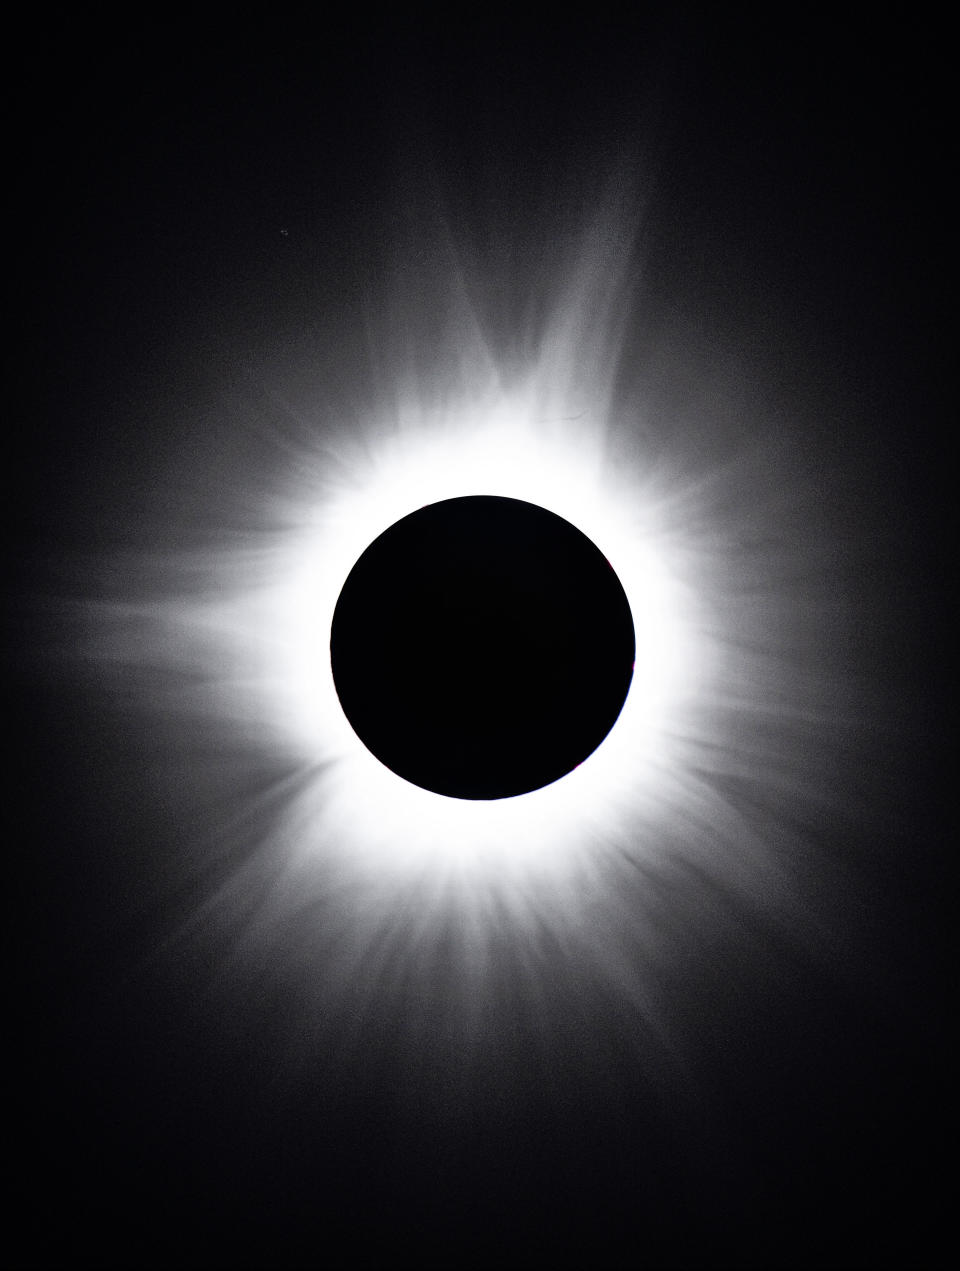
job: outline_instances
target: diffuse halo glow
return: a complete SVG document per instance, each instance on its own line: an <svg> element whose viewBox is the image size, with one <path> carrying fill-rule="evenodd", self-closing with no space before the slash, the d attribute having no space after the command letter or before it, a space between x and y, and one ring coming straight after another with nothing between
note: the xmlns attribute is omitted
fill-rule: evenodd
<svg viewBox="0 0 960 1271"><path fill-rule="evenodd" d="M614 387L631 308L626 229L614 214L604 232L585 232L578 258L559 263L552 318L518 342L517 365L504 369L482 332L456 260L437 250L430 279L412 285L377 318L376 357L345 356L345 382L329 392L268 386L218 411L216 429L197 427L198 451L158 480L156 521L167 548L116 554L104 565L111 593L83 604L81 652L99 695L136 712L145 736L162 739L150 773L162 805L171 808L169 873L203 877L207 860L217 866L177 938L219 944L210 964L216 995L283 977L326 1048L359 1038L382 998L416 990L404 1009L416 1054L431 1046L431 1010L443 1012L453 1038L479 1036L478 1003L496 998L495 979L485 979L497 948L542 1011L557 995L540 946L558 942L568 967L605 983L642 1034L669 1028L655 990L662 967L712 947L753 911L814 945L831 926L822 885L811 903L804 881L827 868L814 849L823 822L853 812L847 782L865 727L849 674L849 582L824 515L821 469L760 416L725 437L720 398L742 382L699 363L676 357L673 419ZM402 780L378 762L354 734L338 703L328 655L332 614L344 580L369 542L408 513L433 502L478 493L533 502L571 522L610 560L630 603L636 636L635 676L619 719L600 747L564 779L520 797L482 802L441 797ZM435 964L456 957L455 997L430 1006ZM426 340L431 305L447 317L447 346ZM314 1051L297 1024L289 1055L298 1061ZM234 754L242 786L220 777ZM177 489L182 524L167 510Z"/></svg>
<svg viewBox="0 0 960 1271"><path fill-rule="evenodd" d="M449 421L426 420L395 429L339 487L320 494L285 552L276 584L244 604L243 624L264 650L263 681L273 685L261 707L306 758L324 766L321 820L336 830L318 835L315 848L383 872L425 867L456 875L471 871L557 873L594 826L608 824L651 797L670 762L670 734L706 675L708 651L698 643L695 598L672 567L654 507L632 506L623 474L612 474L603 452L603 433L580 422L539 420L536 382L530 389L493 401L451 403L444 414ZM387 527L420 506L470 493L503 495L538 504L570 521L600 547L621 579L635 617L637 652L633 683L619 720L603 743L580 767L549 787L487 807L418 790L382 766L361 744L341 711L325 654L334 607L345 577L361 552Z"/></svg>

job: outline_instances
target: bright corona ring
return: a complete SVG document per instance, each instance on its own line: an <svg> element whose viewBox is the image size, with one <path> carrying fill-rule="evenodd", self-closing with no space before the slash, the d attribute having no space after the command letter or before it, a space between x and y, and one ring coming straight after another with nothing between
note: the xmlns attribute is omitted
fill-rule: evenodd
<svg viewBox="0 0 960 1271"><path fill-rule="evenodd" d="M431 874L436 882L566 880L603 844L663 803L676 776L672 743L705 675L707 659L690 586L684 586L681 554L671 550L670 529L658 521L661 497L654 485L610 462L604 430L581 419L544 418L545 397L534 382L527 391L497 400L462 403L433 420L419 407L414 418L371 430L377 443L351 453L346 437L336 480L331 480L329 456L317 458L318 488L284 513L302 520L272 564L281 580L247 592L229 624L238 632L260 631L256 644L264 660L255 680L264 692L257 713L273 722L278 737L317 765L291 829L290 849L305 862L312 856L369 881ZM375 758L353 729L338 698L327 650L337 602L349 573L369 545L395 523L430 504L477 495L524 501L556 514L585 535L609 561L627 597L635 628L635 666L628 694L614 726L587 759L560 780L512 798L485 801L445 797L403 779Z"/></svg>

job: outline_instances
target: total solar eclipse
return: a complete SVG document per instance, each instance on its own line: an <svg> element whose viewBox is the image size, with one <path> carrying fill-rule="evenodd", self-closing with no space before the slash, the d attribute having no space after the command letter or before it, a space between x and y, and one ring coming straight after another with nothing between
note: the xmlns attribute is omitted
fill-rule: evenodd
<svg viewBox="0 0 960 1271"><path fill-rule="evenodd" d="M631 683L636 648L633 620L624 589L604 554L572 524L540 506L510 498L472 495L430 504L396 522L368 546L349 573L333 613L330 646L333 679L344 714L367 749L398 776L426 790L459 799L492 800L521 795L555 782L583 762L602 742L618 718Z"/></svg>

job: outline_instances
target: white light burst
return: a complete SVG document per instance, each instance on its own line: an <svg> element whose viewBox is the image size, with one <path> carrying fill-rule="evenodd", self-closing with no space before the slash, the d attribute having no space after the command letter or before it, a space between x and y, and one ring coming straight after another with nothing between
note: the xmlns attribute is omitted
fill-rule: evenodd
<svg viewBox="0 0 960 1271"><path fill-rule="evenodd" d="M317 1050L350 1054L388 999L403 996L407 1055L468 1054L505 1010L492 968L505 955L546 1026L558 980L596 979L644 1033L676 1044L662 1001L664 976L725 940L747 911L804 939L828 941L825 910L803 898L811 876L825 877L810 828L853 797L839 789L862 725L842 655L849 624L847 597L815 464L760 419L706 462L643 401L624 401L613 388L630 315L627 218L612 217L586 234L553 298L553 318L518 344L527 362L508 371L496 363L449 247L439 253L441 272L385 308L381 355L355 364L332 398L288 411L294 442L264 424L257 445L271 457L271 476L229 457L234 425L223 416L215 433L216 459L159 479L185 488L171 523L204 507L204 546L111 557L109 596L84 604L84 650L101 692L134 706L163 753L152 770L177 842L168 872L202 878L204 860L234 861L213 885L197 882L197 905L180 938L213 942L209 992L219 994L230 979L280 982L298 1004L287 1049L301 1059ZM358 556L385 528L424 504L471 494L503 495L539 504L573 523L609 558L629 597L637 637L636 672L621 716L598 750L562 780L522 797L486 802L436 796L398 778L367 753L340 710L330 671L329 631L338 592ZM216 805L218 755L243 749L250 793ZM449 318L445 347L423 355L427 310L439 297ZM702 361L676 372L703 434ZM455 967L438 1009L430 967L445 959ZM563 966L546 965L544 943L553 944ZM435 1040L439 1008L449 1048Z"/></svg>
<svg viewBox="0 0 960 1271"><path fill-rule="evenodd" d="M489 882L567 872L587 832L598 824L617 825L629 810L648 800L669 763L671 725L703 681L705 650L696 648L694 602L681 578L670 573L669 552L653 506L631 509L624 483L607 471L600 428L538 422L542 396L536 381L528 391L487 403L453 402L447 408L451 422L418 420L379 445L349 486L320 494L304 507L304 530L291 538L288 559L278 562L277 581L259 594L238 598L234 631L241 638L254 633L264 653L263 683L272 682L261 708L281 732L300 742L304 756L328 765L317 810L318 832L301 845L307 854L334 852L348 868L363 868L376 880L413 869L476 882L478 870ZM600 748L564 780L519 798L487 803L439 797L411 785L380 765L359 742L342 713L333 687L327 650L334 606L348 571L365 547L390 525L413 510L437 501L469 494L495 494L533 502L563 516L600 545L622 580L636 618L636 667L631 691L617 724Z"/></svg>

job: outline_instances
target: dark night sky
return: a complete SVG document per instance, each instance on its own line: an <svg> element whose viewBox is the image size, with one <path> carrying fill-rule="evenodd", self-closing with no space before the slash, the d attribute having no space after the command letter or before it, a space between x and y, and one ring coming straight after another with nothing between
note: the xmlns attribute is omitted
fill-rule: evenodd
<svg viewBox="0 0 960 1271"><path fill-rule="evenodd" d="M8 423L9 730L10 967L7 1258L15 1265L370 1265L931 1266L945 1210L945 842L942 796L947 591L944 503L946 128L944 31L869 25L852 13L681 13L623 21L337 21L313 30L280 13L255 32L69 21L7 51L15 76L8 250L16 283L16 413ZM81 601L119 551L182 546L175 514L164 520L157 474L199 425L176 407L242 381L247 364L296 367L303 347L386 288L392 261L417 242L410 190L434 189L469 258L492 345L508 361L513 320L552 262L540 226L578 226L590 186L569 174L624 163L648 166L653 190L636 257L643 276L635 349L648 333L702 367L737 364L760 381L738 391L786 420L794 406L823 465L848 472L852 495L836 535L867 525L858 658L891 725L869 758L878 807L898 810L824 829L823 853L861 861L856 973L828 975L813 957L758 937L674 977L675 1009L697 1041L698 1114L651 1089L587 973L580 990L591 1003L558 1052L589 1051L594 1028L623 1070L574 1101L536 1089L427 1125L395 1101L389 1069L394 1022L386 1013L345 1089L303 1088L273 1120L246 1111L271 1064L269 1012L247 1033L227 1009L198 1008L190 989L203 952L162 952L126 981L192 909L203 884L143 885L187 812L154 806L150 755L166 741L44 652L71 637L55 597ZM676 361L639 354L620 373L665 399ZM672 440L685 462L708 466L724 447L701 433ZM263 459L253 439L224 462L228 486ZM526 1046L504 1006L503 1051ZM350 379L334 353L315 381Z"/></svg>

